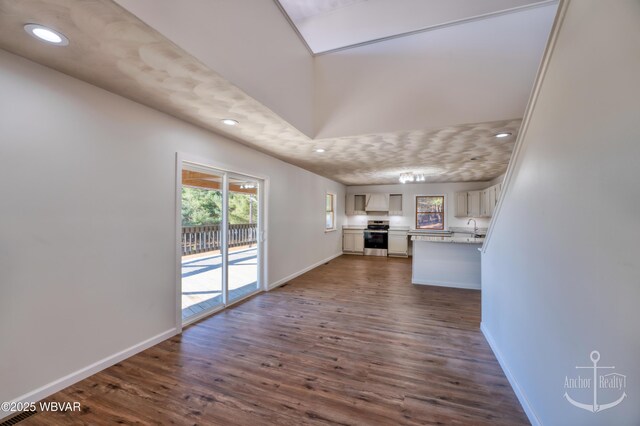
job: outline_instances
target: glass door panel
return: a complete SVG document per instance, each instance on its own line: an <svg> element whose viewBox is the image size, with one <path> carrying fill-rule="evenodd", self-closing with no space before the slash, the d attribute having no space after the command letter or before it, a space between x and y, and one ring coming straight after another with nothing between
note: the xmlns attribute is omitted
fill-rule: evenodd
<svg viewBox="0 0 640 426"><path fill-rule="evenodd" d="M228 301L232 302L255 292L259 289L259 244L258 240L259 224L259 181L237 175L228 175L228 267L227 271L228 281Z"/></svg>
<svg viewBox="0 0 640 426"><path fill-rule="evenodd" d="M181 261L182 299L182 317L184 322L220 307L224 304L223 223L223 200L224 174L184 163L182 168L181 209L182 232L181 239L182 254Z"/></svg>

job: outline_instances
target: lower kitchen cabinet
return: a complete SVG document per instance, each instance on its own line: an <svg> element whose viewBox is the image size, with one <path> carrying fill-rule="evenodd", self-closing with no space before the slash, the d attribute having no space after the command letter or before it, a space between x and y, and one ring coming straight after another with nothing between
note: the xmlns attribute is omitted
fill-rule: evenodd
<svg viewBox="0 0 640 426"><path fill-rule="evenodd" d="M408 235L406 231L389 231L388 236L388 256L401 257L408 257Z"/></svg>
<svg viewBox="0 0 640 426"><path fill-rule="evenodd" d="M343 252L351 254L364 254L364 230L356 230L344 229L343 232Z"/></svg>

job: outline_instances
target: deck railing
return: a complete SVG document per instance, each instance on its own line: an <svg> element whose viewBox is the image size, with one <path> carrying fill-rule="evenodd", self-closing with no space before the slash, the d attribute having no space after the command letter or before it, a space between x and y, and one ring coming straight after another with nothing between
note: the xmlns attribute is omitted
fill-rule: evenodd
<svg viewBox="0 0 640 426"><path fill-rule="evenodd" d="M222 229L221 225L202 225L200 226L190 226L182 227L182 256L187 255L200 253L209 251L220 250L222 245ZM257 244L257 224L230 224L228 231L228 241L229 247Z"/></svg>

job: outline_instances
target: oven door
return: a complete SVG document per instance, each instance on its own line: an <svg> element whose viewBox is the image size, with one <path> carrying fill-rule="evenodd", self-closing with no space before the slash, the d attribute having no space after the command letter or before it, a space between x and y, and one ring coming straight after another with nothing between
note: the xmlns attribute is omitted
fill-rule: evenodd
<svg viewBox="0 0 640 426"><path fill-rule="evenodd" d="M386 231L366 230L364 232L364 254L367 255L383 256L387 256L388 242L388 234Z"/></svg>

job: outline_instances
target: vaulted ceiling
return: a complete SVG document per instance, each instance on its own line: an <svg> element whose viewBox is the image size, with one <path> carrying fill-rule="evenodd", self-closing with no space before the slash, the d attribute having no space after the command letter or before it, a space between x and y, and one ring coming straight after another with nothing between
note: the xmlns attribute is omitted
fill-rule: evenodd
<svg viewBox="0 0 640 426"><path fill-rule="evenodd" d="M521 10L525 8L551 2L547 0L370 0L275 0L278 1L313 53L318 54L369 42L444 26Z"/></svg>
<svg viewBox="0 0 640 426"><path fill-rule="evenodd" d="M112 0L0 0L0 48L7 50L184 120L229 137L239 142L324 176L352 185L396 183L401 171L423 172L429 182L474 181L489 180L505 171L526 103L526 97L535 72L534 68L521 80L514 80L513 87L523 87L508 108L492 109L491 104L500 104L500 97L510 98L509 93L496 93L496 99L486 99L486 109L494 112L487 115L478 111L464 115L448 115L429 125L419 124L430 121L421 109L421 99L413 99L406 109L406 115L414 115L413 120L394 127L394 119L372 132L366 130L368 125L335 131L330 137L314 137L318 132L312 129L299 130L297 118L289 113L296 113L297 92L281 94L290 104L277 106L277 92L262 91L249 86L262 80L278 84L282 75L267 73L239 73L223 62L225 57L243 58L230 52L215 53L189 42L199 39L207 45L207 27L192 25L190 36L180 37L180 33L193 19L172 20L166 17L178 16L165 8L179 7L184 17L200 15L198 7L215 8L218 2L135 1L137 16ZM45 25L64 33L71 40L67 47L46 46L26 34L22 27L30 21ZM350 7L363 1L328 1L324 2L299 2L293 16L308 16L337 7ZM313 59L295 52L295 68L291 58L282 56L290 68L281 67L283 76L292 68L313 72ZM269 16L282 21L271 23L249 22L253 26L278 24L279 37L288 37L285 43L301 43L293 31L286 33L286 18L278 13ZM228 7L249 7L250 1L260 1L260 7L266 7L264 0L220 0ZM365 100L350 109L357 123L357 112L366 110ZM240 122L240 126L228 127L221 123L222 118L234 118ZM324 101L325 107L350 101L336 97ZM482 70L459 70L460 75L451 77L464 82L464 72L475 73ZM497 139L493 136L500 131L512 133L511 138ZM223 76L210 64L218 61L226 72ZM152 16L144 11L163 9L163 14ZM521 56L541 55L541 46L535 53L521 52ZM263 31L256 31L255 39L268 38ZM532 69L530 60L522 62L523 69ZM315 103L310 110L314 115L313 120L318 122ZM272 45L274 58L282 45ZM389 105L390 110L402 109L404 105ZM429 69L423 69L424 79L429 80ZM306 87L309 81L302 79L299 87ZM371 103L376 101L376 91L371 94ZM317 130L328 123L315 124ZM498 75L491 83L506 77ZM326 150L321 154L316 152L317 147ZM129 0L119 0L120 4L127 5ZM166 38L165 32L171 32L172 39ZM383 116L373 121L384 122ZM440 99L441 108L448 108ZM162 29L171 24L174 29Z"/></svg>

